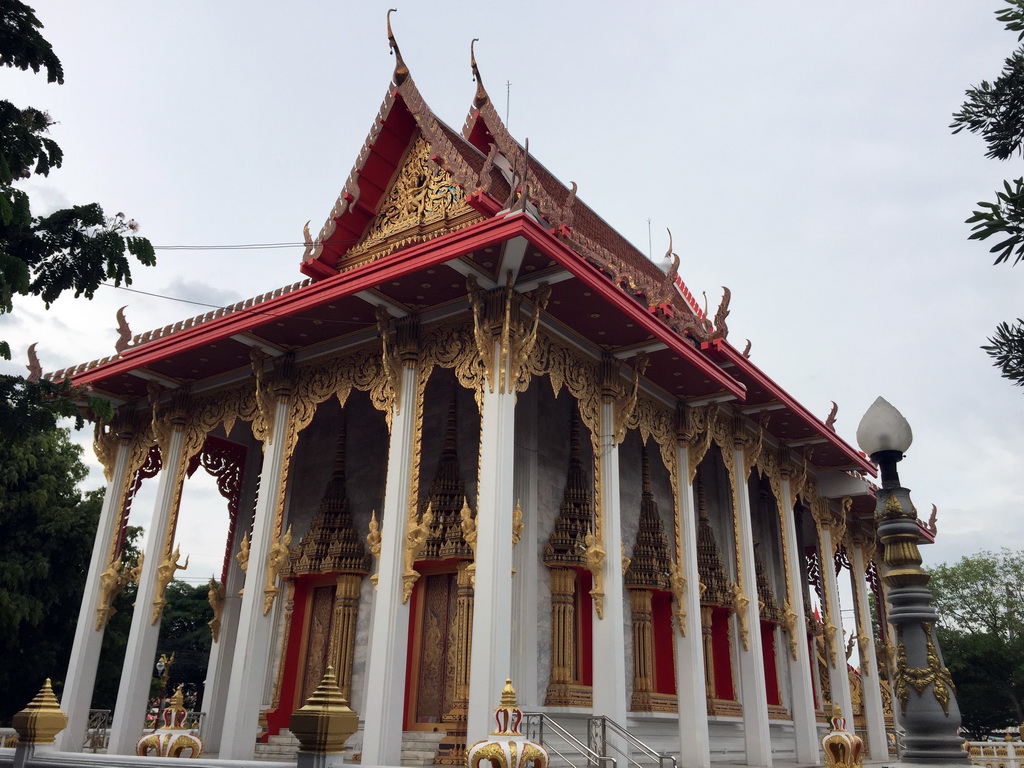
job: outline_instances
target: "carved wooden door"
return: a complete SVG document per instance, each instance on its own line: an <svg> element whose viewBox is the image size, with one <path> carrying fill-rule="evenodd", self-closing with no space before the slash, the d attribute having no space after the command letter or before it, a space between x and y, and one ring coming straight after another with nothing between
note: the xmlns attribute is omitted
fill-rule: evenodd
<svg viewBox="0 0 1024 768"><path fill-rule="evenodd" d="M411 633L410 662L407 672L407 730L444 731L443 718L451 710L454 699L454 642L453 633L457 604L457 575L451 572L422 575L415 587L413 616L415 624Z"/></svg>

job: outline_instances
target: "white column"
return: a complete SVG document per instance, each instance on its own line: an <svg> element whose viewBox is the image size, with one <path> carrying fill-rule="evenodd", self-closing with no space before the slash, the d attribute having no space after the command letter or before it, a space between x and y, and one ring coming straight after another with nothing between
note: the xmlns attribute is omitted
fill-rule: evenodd
<svg viewBox="0 0 1024 768"><path fill-rule="evenodd" d="M113 471L105 492L84 591L61 701L61 708L68 717L67 727L56 737L59 751L81 752L86 732L105 626L95 629L97 612L100 598L100 576L108 565L109 548L120 521L130 451L127 442L119 441Z"/></svg>
<svg viewBox="0 0 1024 768"><path fill-rule="evenodd" d="M881 692L879 686L878 667L871 621L865 575L866 568L861 541L854 541L851 550L851 576L855 593L855 602L858 614L856 620L857 632L866 634L868 639L865 657L860 659L861 665L862 698L867 731L867 747L872 760L888 760L888 748Z"/></svg>
<svg viewBox="0 0 1024 768"><path fill-rule="evenodd" d="M410 606L402 601L404 563L412 455L416 417L417 370L414 365L401 368L401 391L399 407L392 415L388 465L382 514L381 551L379 559L378 582L371 623L366 677L368 681L365 708L362 717L364 724L362 759L364 765L399 765L402 738Z"/></svg>
<svg viewBox="0 0 1024 768"><path fill-rule="evenodd" d="M512 679L518 694L519 705L525 709L536 710L543 702L538 681L538 634L536 618L538 614L538 585L540 577L540 559L538 555L537 450L537 387L519 396L516 411L515 497L522 510L524 528L520 542L513 550L513 561L516 573L513 577L512 595L515 614L524 618L513 626L512 649Z"/></svg>
<svg viewBox="0 0 1024 768"><path fill-rule="evenodd" d="M268 555L275 538L275 510L279 485L286 481L283 472L290 403L285 397L275 403L272 439L265 445L248 562L233 654L219 757L223 759L253 760L260 711L263 707L275 613L264 614L264 593L268 572Z"/></svg>
<svg viewBox="0 0 1024 768"><path fill-rule="evenodd" d="M788 572L787 577L792 593L789 597L791 609L796 615L792 626L795 636L796 660L789 656L788 670L792 699L791 706L793 722L797 763L816 764L820 758L820 750L815 712L811 662L807 641L801 570L803 556L798 544L789 476L783 475L782 488L781 512L783 545L788 553Z"/></svg>
<svg viewBox="0 0 1024 768"><path fill-rule="evenodd" d="M262 455L258 445L250 446L247 452L244 473L245 479L239 501L232 552L228 553L230 558L218 642L211 645L207 677L201 708L205 713L203 734L205 751L214 754L219 754L234 652L238 631L242 599L239 593L244 585L245 576L235 555L242 537L246 536L252 524L252 512L258 487Z"/></svg>
<svg viewBox="0 0 1024 768"><path fill-rule="evenodd" d="M478 490L476 570L467 731L467 745L485 739L493 727L493 712L499 701L502 689L512 670L512 565L511 531L515 488L514 479L515 396L506 385L504 393L485 388L481 418L480 475ZM495 359L499 359L500 347L495 343Z"/></svg>
<svg viewBox="0 0 1024 768"><path fill-rule="evenodd" d="M600 457L599 455L602 522L602 537L599 543L606 553L603 565L603 618L599 619L595 612L593 620L593 658L595 666L593 680L593 715L607 717L625 727L628 708L626 681L624 598L621 565L621 514L618 446L615 442L614 403L604 402L601 407Z"/></svg>
<svg viewBox="0 0 1024 768"><path fill-rule="evenodd" d="M175 533L168 530L175 500L178 496L177 480L179 466L183 459L184 432L180 425L175 424L162 459L163 467L160 472L154 510L147 539L145 557L138 589L112 723L108 752L112 754L133 755L136 743L142 734L149 692L153 677L160 621L152 622L153 602L157 595L157 569L166 554L165 546Z"/></svg>
<svg viewBox="0 0 1024 768"><path fill-rule="evenodd" d="M697 518L694 506L693 488L689 474L689 446L680 444L677 456L678 497L677 501L682 557L681 569L686 580L685 597L685 636L674 636L674 649L680 744L679 760L680 768L710 768L711 764L701 620L697 544Z"/></svg>
<svg viewBox="0 0 1024 768"><path fill-rule="evenodd" d="M744 737L747 765L770 768L772 762L764 663L761 644L760 619L757 591L750 501L742 447L734 449L734 464L736 472L736 499L739 507L733 512L737 515L739 541L738 552L742 562L740 586L748 602L743 611L749 634L746 650L741 640L738 644L739 673L744 725ZM740 623L738 614L735 623Z"/></svg>
<svg viewBox="0 0 1024 768"><path fill-rule="evenodd" d="M817 527L820 536L819 543L820 565L822 577L825 583L828 622L832 623L836 628L831 647L831 656L828 660L829 666L829 678L832 703L840 706L843 716L853 723L852 702L844 645L842 619L834 561L834 551L830 525L820 523ZM831 712L826 712L827 716L831 717Z"/></svg>

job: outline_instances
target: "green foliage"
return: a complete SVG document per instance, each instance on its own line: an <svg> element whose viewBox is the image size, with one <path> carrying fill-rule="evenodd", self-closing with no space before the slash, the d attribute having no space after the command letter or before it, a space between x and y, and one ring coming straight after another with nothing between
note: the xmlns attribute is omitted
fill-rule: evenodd
<svg viewBox="0 0 1024 768"><path fill-rule="evenodd" d="M66 429L51 429L13 439L7 436L0 438L0 528L3 532L3 547L0 551L0 683L0 722L4 722L33 697L46 677L53 678L57 686L66 669L102 499L97 491L82 498L76 486L87 473L80 460L81 448L70 441Z"/></svg>
<svg viewBox="0 0 1024 768"><path fill-rule="evenodd" d="M135 234L139 226L121 212L108 218L97 203L77 205L42 216L33 215L28 194L17 186L19 181L37 175L47 176L51 170L62 166L63 154L57 143L46 134L54 121L46 112L32 107L21 108L0 99L0 315L12 312L14 296L38 296L48 305L66 292L91 299L99 285L108 279L116 285L131 282L132 261L148 266L155 264L155 252L149 241ZM59 59L41 33L41 25L31 8L18 0L0 0L0 65L36 72L45 71L49 82L63 83L63 72ZM54 397L54 392L34 381L18 386L8 383L0 386L0 396L14 389L20 399L7 416L16 416L31 408L49 410L59 416L69 415L65 397ZM10 359L11 351L8 343L0 339L0 357ZM29 420L35 422L39 416L30 413Z"/></svg>
<svg viewBox="0 0 1024 768"><path fill-rule="evenodd" d="M930 586L940 615L939 637L946 664L954 679L965 728L975 740L984 739L992 730L1024 721L1024 553L1004 549L999 552L982 552L962 559L954 565L940 565L932 570Z"/></svg>
<svg viewBox="0 0 1024 768"><path fill-rule="evenodd" d="M954 113L952 127L954 135L964 130L980 135L987 145L986 157L1002 160L1024 153L1024 46L1020 46L1006 59L1000 76L992 83L985 81L967 90L966 99L959 112ZM995 264L1006 262L1013 256L1014 266L1024 258L1024 176L1011 182L1004 180L1002 192L997 189L995 202L977 202L978 209L965 222L972 225L970 239L984 241L992 237L1000 238L989 250L995 255ZM1012 329L1006 322L999 325L994 336L982 348L993 360L1001 375L1018 385L1024 385L1024 325L1018 319L1018 325ZM1018 33L1018 44L1024 39L1024 0L1005 0L1006 6L996 12L996 17L1010 31Z"/></svg>
<svg viewBox="0 0 1024 768"><path fill-rule="evenodd" d="M180 684L184 684L184 691L190 696L201 693L205 682L212 635L208 623L213 617L213 611L208 601L209 584L193 586L183 581L174 580L168 586L164 596L168 602L163 611L157 652L176 655L169 679L169 688L175 688Z"/></svg>
<svg viewBox="0 0 1024 768"><path fill-rule="evenodd" d="M983 345L982 349L995 359L994 365L1002 370L1002 375L1018 386L1024 386L1024 319L1018 318L1016 324L1012 326L1004 321L997 326L995 335L989 339L989 345Z"/></svg>

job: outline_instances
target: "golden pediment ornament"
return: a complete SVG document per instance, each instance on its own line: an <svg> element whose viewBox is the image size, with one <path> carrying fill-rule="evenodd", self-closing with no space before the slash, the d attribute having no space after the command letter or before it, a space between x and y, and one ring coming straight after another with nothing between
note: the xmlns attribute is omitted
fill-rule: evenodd
<svg viewBox="0 0 1024 768"><path fill-rule="evenodd" d="M421 134L415 139L402 166L382 201L377 214L362 240L347 252L347 259L368 254L374 257L384 256L399 247L453 231L469 223L465 218L478 219L479 215L465 201L465 193L445 170L431 159L432 151L430 145Z"/></svg>

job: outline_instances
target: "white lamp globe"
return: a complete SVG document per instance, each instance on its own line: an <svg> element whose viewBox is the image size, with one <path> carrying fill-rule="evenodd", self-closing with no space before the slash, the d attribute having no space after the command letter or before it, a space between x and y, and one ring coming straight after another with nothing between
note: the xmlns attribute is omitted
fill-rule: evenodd
<svg viewBox="0 0 1024 768"><path fill-rule="evenodd" d="M910 425L899 411L882 397L878 397L862 417L856 433L857 441L861 449L869 456L882 451L897 451L904 454L912 444L913 436Z"/></svg>

